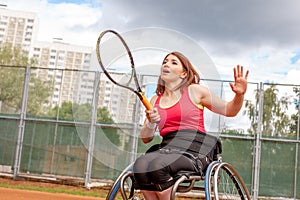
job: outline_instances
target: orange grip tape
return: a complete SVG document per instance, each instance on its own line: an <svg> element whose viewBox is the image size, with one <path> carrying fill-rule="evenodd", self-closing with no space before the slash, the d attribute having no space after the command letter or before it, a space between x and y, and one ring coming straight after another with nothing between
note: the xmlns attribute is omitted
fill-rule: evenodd
<svg viewBox="0 0 300 200"><path fill-rule="evenodd" d="M147 110L151 110L152 108L152 106L148 100L143 93L140 93L142 98L141 99L141 100L143 104Z"/></svg>

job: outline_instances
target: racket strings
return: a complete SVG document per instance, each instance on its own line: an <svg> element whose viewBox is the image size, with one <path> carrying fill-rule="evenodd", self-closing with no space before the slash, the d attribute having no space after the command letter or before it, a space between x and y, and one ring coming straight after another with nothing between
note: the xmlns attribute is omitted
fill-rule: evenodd
<svg viewBox="0 0 300 200"><path fill-rule="evenodd" d="M106 30L100 34L97 41L97 45L96 50L97 58L101 67L106 75L111 81L120 86L131 90L140 92L141 90L139 85L138 76L135 70L135 65L132 53L131 52L123 37L116 32L112 30ZM118 74L120 75L115 75L115 73Z"/></svg>

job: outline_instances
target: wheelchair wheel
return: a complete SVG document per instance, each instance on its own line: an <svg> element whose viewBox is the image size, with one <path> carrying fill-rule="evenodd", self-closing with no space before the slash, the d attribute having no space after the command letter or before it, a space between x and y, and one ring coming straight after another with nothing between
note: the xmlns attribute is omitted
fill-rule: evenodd
<svg viewBox="0 0 300 200"><path fill-rule="evenodd" d="M251 200L248 190L245 185L243 181L237 172L232 166L227 163L221 163L215 168L214 172L213 181L214 199L217 200L224 200L228 199L233 200L238 199L247 200Z"/></svg>
<svg viewBox="0 0 300 200"><path fill-rule="evenodd" d="M210 200L214 199L214 186L213 182L214 180L213 178L215 173L215 169L218 167L221 162L219 161L213 161L208 167L206 171L204 183L205 187L205 196L206 200Z"/></svg>
<svg viewBox="0 0 300 200"><path fill-rule="evenodd" d="M141 192L137 190L133 189L133 183L132 179L133 175L133 172L129 172L125 174L124 174L121 179L120 182L121 182L120 186L120 190L122 197L123 200L127 200L130 199L135 200L139 200L144 199L144 198Z"/></svg>
<svg viewBox="0 0 300 200"><path fill-rule="evenodd" d="M111 200L120 199L120 194L123 200L127 200L131 197L132 200L137 200L144 199L144 198L140 192L135 190L133 191L131 190L133 182L132 181L133 173L132 171L133 163L129 165L128 165L117 178L113 184L107 195L106 200ZM119 191L120 193L118 196Z"/></svg>
<svg viewBox="0 0 300 200"><path fill-rule="evenodd" d="M112 200L116 199L118 191L120 191L121 185L121 181L124 175L127 174L132 171L132 165L134 164L131 164L125 168L115 181L112 186L108 193L107 198L106 196L106 200Z"/></svg>

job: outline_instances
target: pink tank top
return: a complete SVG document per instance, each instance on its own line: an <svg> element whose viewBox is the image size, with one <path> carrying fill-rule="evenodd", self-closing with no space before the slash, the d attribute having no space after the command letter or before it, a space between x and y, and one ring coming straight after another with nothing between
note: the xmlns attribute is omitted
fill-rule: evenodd
<svg viewBox="0 0 300 200"><path fill-rule="evenodd" d="M198 107L197 105L193 103L189 96L188 87L185 87L183 90L182 95L179 101L174 105L170 107L166 108L161 108L159 104L162 95L159 95L155 102L155 107L157 108L161 118L160 124L159 122L158 126L160 131L160 135L163 136L170 132L181 130L196 130L201 132L206 133L204 125L203 108Z"/></svg>

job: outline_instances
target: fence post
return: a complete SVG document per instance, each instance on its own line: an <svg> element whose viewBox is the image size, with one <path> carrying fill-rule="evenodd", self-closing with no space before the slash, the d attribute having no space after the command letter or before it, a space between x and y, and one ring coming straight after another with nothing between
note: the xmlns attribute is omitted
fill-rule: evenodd
<svg viewBox="0 0 300 200"><path fill-rule="evenodd" d="M85 174L85 187L88 188L89 188L89 181L91 177L92 169L93 156L95 139L96 128L97 118L97 109L99 92L100 78L100 72L95 72L94 88L92 105L91 122L89 132L88 150L87 153L87 160Z"/></svg>
<svg viewBox="0 0 300 200"><path fill-rule="evenodd" d="M139 136L138 129L140 117L140 111L141 107L140 104L141 104L138 98L136 98L135 108L134 110L134 114L132 118L133 124L133 129L132 138L130 142L131 142L130 150L129 151L130 155L130 159L129 163L133 163L136 159L136 157L138 149L138 140ZM139 75L141 76L138 76L140 85L143 85L143 75Z"/></svg>
<svg viewBox="0 0 300 200"><path fill-rule="evenodd" d="M297 197L297 179L298 165L298 161L299 163L298 159L299 155L298 157L299 152L298 154L299 148L299 142L296 143L295 154L295 167L294 174L295 172L294 179L294 199L298 198ZM300 137L299 139L300 121L300 91L298 94L299 98L298 96L298 118L297 125L296 136L296 140L299 141Z"/></svg>
<svg viewBox="0 0 300 200"><path fill-rule="evenodd" d="M254 166L253 185L253 199L258 199L259 191L259 177L260 163L261 149L261 145L262 125L263 107L264 101L264 94L263 85L260 81L259 88L259 94L258 111L257 128L255 136L255 147L254 152L255 150L254 157Z"/></svg>
<svg viewBox="0 0 300 200"><path fill-rule="evenodd" d="M63 84L64 71L61 69L57 70L62 72L62 77L61 75L60 82L59 94L58 97L59 95L58 105L57 103L58 108L56 114L56 119L54 133L52 147L51 153L50 170L50 174L52 174L54 173L53 164L54 166L55 152L56 144L58 128L60 112L60 107L62 102L61 101L61 95L63 86L62 82Z"/></svg>
<svg viewBox="0 0 300 200"><path fill-rule="evenodd" d="M18 132L16 148L15 153L15 158L13 170L13 179L16 179L19 172L21 160L22 150L24 134L25 124L26 112L28 97L29 84L30 80L30 75L31 69L30 67L26 67L26 69L24 81L22 97L22 101L20 113L20 119L18 128Z"/></svg>

